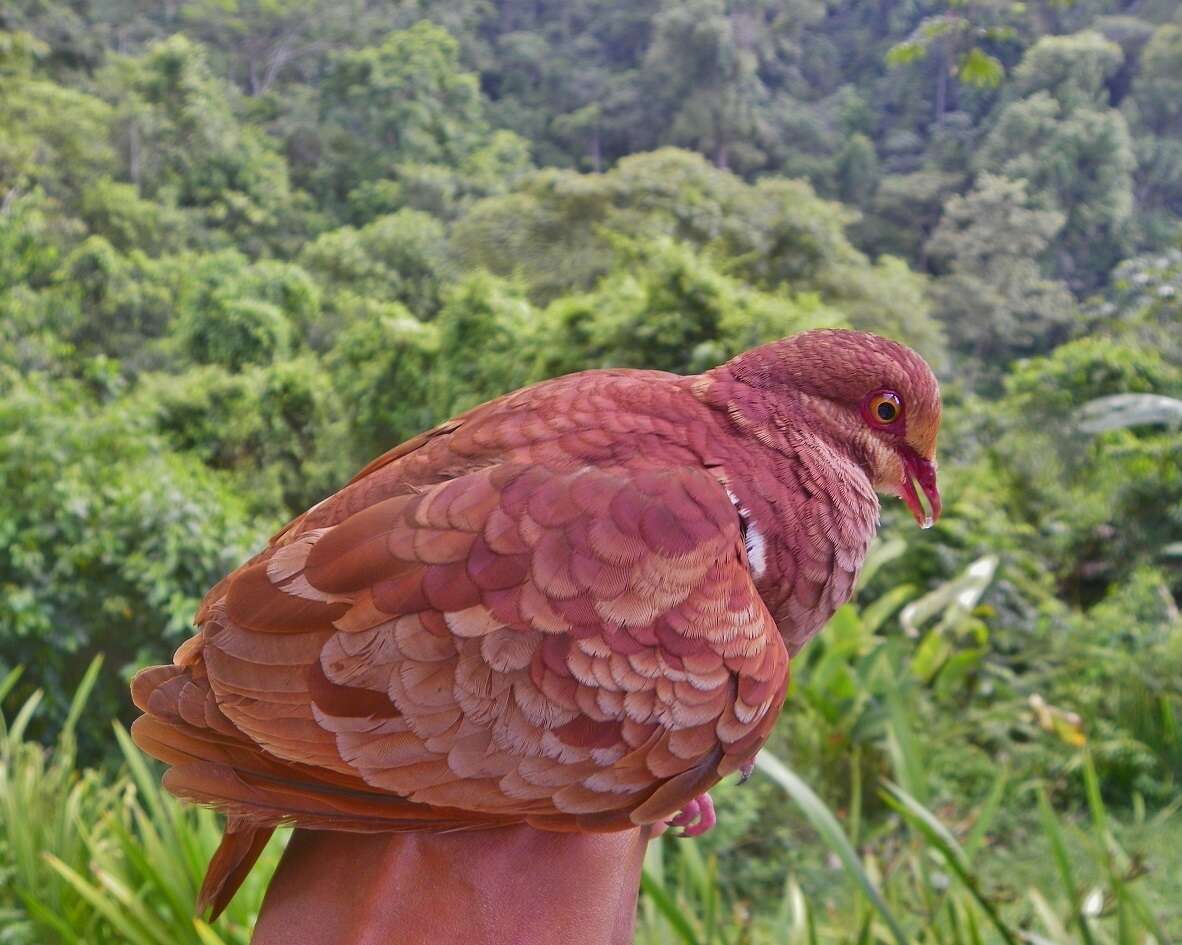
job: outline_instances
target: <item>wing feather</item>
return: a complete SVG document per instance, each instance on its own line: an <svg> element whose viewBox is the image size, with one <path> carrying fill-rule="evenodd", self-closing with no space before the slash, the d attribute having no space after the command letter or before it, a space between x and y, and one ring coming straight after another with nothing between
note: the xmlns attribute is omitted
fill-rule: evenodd
<svg viewBox="0 0 1182 945"><path fill-rule="evenodd" d="M660 820L751 756L767 737L786 687L788 655L752 581L735 512L722 486L698 469L567 468L504 462L381 499L331 525L297 524L264 554L219 586L220 600L206 603L199 662L224 727L237 736L236 753L254 748L265 762L260 771L299 770L301 785L321 771L364 793L395 795L415 807L418 826L431 825L430 810L447 810L438 823L454 828L457 812L518 818L545 827L602 829ZM240 816L249 816L248 789L212 801ZM206 712L196 693L176 701L184 724ZM143 735L159 751L162 734L154 730ZM266 820L273 821L275 802L268 794ZM225 788L233 779L202 777ZM291 817L314 816L295 804Z"/></svg>

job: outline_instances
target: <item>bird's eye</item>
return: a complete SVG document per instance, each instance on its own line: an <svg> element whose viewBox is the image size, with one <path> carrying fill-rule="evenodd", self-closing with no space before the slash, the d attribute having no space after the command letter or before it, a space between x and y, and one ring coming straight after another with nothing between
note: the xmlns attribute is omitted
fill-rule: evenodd
<svg viewBox="0 0 1182 945"><path fill-rule="evenodd" d="M902 402L898 395L891 391L880 391L868 398L866 405L866 412L870 421L879 426L888 426L899 420L902 415L903 409Z"/></svg>

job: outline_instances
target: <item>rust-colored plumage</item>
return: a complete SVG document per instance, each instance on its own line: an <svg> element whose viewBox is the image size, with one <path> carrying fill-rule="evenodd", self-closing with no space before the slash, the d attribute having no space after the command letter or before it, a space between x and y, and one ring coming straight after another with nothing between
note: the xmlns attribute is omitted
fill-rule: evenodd
<svg viewBox="0 0 1182 945"><path fill-rule="evenodd" d="M753 350L697 378L642 371L594 371L546 382L482 405L396 448L368 465L349 485L294 520L259 554L210 590L197 616L198 634L179 648L173 664L143 670L132 685L142 715L132 732L141 748L170 765L164 784L178 796L224 810L228 830L202 890L202 905L221 911L277 823L351 831L455 830L524 823L549 831L612 831L665 820L753 758L770 733L787 687L789 658L849 596L879 515L875 490L899 493L923 517L914 479L938 514L933 458L940 409L936 382L921 359L906 348L867 334L810 332ZM885 389L902 405L890 421L871 396Z"/></svg>

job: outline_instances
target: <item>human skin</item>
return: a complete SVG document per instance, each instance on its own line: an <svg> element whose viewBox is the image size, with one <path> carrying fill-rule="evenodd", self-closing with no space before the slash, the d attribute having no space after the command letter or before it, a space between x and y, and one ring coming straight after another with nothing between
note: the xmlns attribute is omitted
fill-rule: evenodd
<svg viewBox="0 0 1182 945"><path fill-rule="evenodd" d="M296 829L266 895L252 941L253 945L622 945L632 942L641 868L650 827L607 834L546 833L524 825L456 833L357 834Z"/></svg>

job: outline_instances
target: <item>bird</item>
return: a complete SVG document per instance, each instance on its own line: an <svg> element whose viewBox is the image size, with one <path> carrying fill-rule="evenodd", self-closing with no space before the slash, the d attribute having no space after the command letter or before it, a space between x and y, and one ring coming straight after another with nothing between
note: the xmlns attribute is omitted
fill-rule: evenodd
<svg viewBox="0 0 1182 945"><path fill-rule="evenodd" d="M785 701L791 658L850 596L880 518L879 494L899 496L924 528L942 513L934 457L941 413L939 384L923 357L900 343L864 332L823 328L757 346L700 375L603 368L547 380L489 401L408 440L370 462L346 486L293 519L258 553L216 584L201 602L192 635L168 664L142 669L132 681L135 744L167 766L163 784L175 796L225 813L225 830L199 893L198 909L213 918L225 908L277 825L355 832L457 832L523 824L543 831L608 832L671 822L693 837L714 824L709 790L730 773L748 774Z"/></svg>

